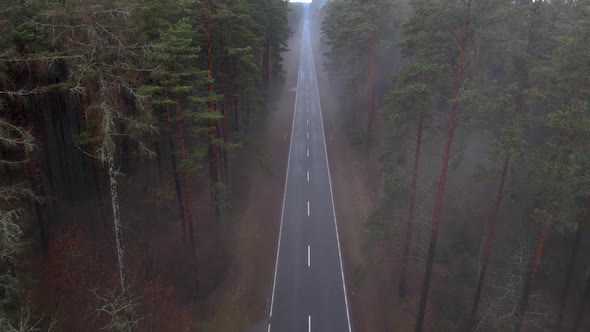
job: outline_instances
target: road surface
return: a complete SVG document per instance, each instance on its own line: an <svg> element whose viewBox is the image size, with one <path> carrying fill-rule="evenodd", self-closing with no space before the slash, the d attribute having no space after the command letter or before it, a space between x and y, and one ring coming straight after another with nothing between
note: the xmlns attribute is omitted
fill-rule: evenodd
<svg viewBox="0 0 590 332"><path fill-rule="evenodd" d="M331 184L323 124L310 35L309 21L306 14L302 34L301 51L286 179L278 247L269 318L268 331L279 332L302 332L307 331L330 332L350 332L351 328L342 265L342 261Z"/></svg>

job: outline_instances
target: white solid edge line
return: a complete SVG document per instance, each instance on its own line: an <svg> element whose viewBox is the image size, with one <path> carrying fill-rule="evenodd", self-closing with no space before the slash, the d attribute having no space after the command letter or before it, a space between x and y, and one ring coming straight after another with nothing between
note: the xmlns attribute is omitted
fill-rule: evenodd
<svg viewBox="0 0 590 332"><path fill-rule="evenodd" d="M307 264L309 268L310 266L310 245L306 246L308 247L307 250L308 248L307 253Z"/></svg>
<svg viewBox="0 0 590 332"><path fill-rule="evenodd" d="M322 131L322 135L324 146L324 150L326 159L331 199L333 211L334 223L336 232L341 273L342 282L344 294L346 309L348 324L348 331L352 332L350 320L349 307L345 282L342 259L338 230L332 186L331 176L326 144L324 127L323 123L323 119L321 107L321 102L319 94L319 90L317 82L317 72L315 66L313 51L313 47L310 40L310 46L312 50L310 53L312 60L313 73L316 77L316 90L317 96L319 103L320 126Z"/></svg>
<svg viewBox="0 0 590 332"><path fill-rule="evenodd" d="M285 183L283 199L281 217L279 232L279 237L277 247L277 252L276 257L272 291L271 300L271 304L269 314L269 319L272 318L273 307L274 303L274 299L276 287L276 281L280 251L280 246L281 242L284 213L288 180L290 161L291 154L295 123L297 112L298 89L303 70L301 63L301 57L303 53L303 46L300 53L300 64L298 68L298 73L296 94L295 99L293 116L289 149L288 155L287 168L285 178ZM270 332L270 322L268 330Z"/></svg>

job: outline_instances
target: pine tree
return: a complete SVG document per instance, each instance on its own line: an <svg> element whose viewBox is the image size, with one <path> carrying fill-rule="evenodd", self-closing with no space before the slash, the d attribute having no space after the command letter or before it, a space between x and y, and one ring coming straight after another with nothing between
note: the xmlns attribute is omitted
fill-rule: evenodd
<svg viewBox="0 0 590 332"><path fill-rule="evenodd" d="M391 35L394 27L392 17L394 17L392 1L382 0L361 1L356 0L329 1L326 10L326 16L322 24L322 31L326 38L329 49L325 55L329 61L325 65L328 70L343 76L349 94L366 96L367 113L367 135L369 135L368 144L375 116L375 86L377 78L376 61L379 53L387 36Z"/></svg>
<svg viewBox="0 0 590 332"><path fill-rule="evenodd" d="M412 6L414 11L405 24L405 38L404 43L407 50L405 55L439 63L447 68L451 67L450 63L455 63L454 82L450 91L450 107L447 130L437 191L435 202L430 241L428 248L424 278L418 316L416 322L416 332L423 330L424 321L434 258L436 250L437 237L442 208L446 178L453 139L456 117L458 109L458 99L462 83L465 56L470 38L471 27L474 19L473 13L477 13L479 9L476 2L470 0L464 3L458 3L454 1L439 1L435 2L413 1ZM438 23L454 15L460 18L456 21L451 21L448 27L454 34L450 36L445 36L446 32L441 32ZM446 44L452 36L456 36L456 44L452 46L452 54L445 54L448 50L437 48ZM452 59L456 56L456 60Z"/></svg>
<svg viewBox="0 0 590 332"><path fill-rule="evenodd" d="M25 244L24 233L25 235L27 214L25 206L28 200L37 201L43 199L19 183L7 184L3 182L0 186L0 242L0 330L18 332L31 330L41 322L32 314L28 304L22 301L24 291L22 281L21 268L18 256L23 251ZM0 160L0 165L7 167L0 170L0 174L5 175L6 170L10 169L15 171L24 167L30 162L32 156L38 148L38 142L28 130L13 124L0 117L0 149L6 153ZM4 111L4 105L0 104L0 112Z"/></svg>
<svg viewBox="0 0 590 332"><path fill-rule="evenodd" d="M402 249L401 265L398 289L399 296L403 298L406 294L406 276L415 220L417 186L420 173L420 159L425 127L427 131L430 120L430 110L433 106L435 97L434 93L437 89L437 83L441 81L441 76L444 72L444 68L436 64L422 63L420 59L415 59L401 70L396 81L396 88L387 96L388 102L391 106L386 118L391 124L391 132L395 133L389 140L391 146L399 146L401 141L406 141L410 135L415 137L415 146L408 203L408 213L406 223L405 237ZM394 174L400 170L391 169ZM400 154L407 154L403 150ZM413 130L415 134L409 134Z"/></svg>
<svg viewBox="0 0 590 332"><path fill-rule="evenodd" d="M587 60L588 56L584 49L572 48L572 36L579 36L579 31L585 31L583 26L587 12L580 10L580 21L566 19L565 24L572 24L568 27L562 27L563 31L553 30L558 32L557 46L548 63L546 75L547 86L545 97L550 110L544 122L550 131L549 139L542 147L543 151L534 164L543 180L541 185L546 187L548 183L552 183L551 190L539 189L538 206L534 212L535 219L541 223L541 230L537 241L531 266L518 303L516 314L515 331L519 331L525 323L525 317L530 293L535 284L536 278L544 251L547 234L553 229L561 233L570 232L578 227L576 221L580 212L585 209L584 203L587 198L586 178L587 158L588 153L586 139L588 132L588 106L586 99L588 94L586 73L590 70ZM555 328L559 328L567 300L568 286L570 276L566 276L566 281ZM569 4L565 4L561 12L569 12ZM545 7L555 13L560 7ZM567 270L573 269L571 260Z"/></svg>
<svg viewBox="0 0 590 332"><path fill-rule="evenodd" d="M75 69L70 76L71 91L81 94L92 94L96 96L88 107L88 112L93 114L98 130L90 140L94 142L95 151L88 151L89 155L100 160L104 166L108 176L121 292L124 298L130 299L129 294L125 258L125 242L119 204L119 181L120 173L117 159L123 137L136 143L138 149L150 154L151 152L143 141L143 136L153 131L151 116L144 103L144 97L138 93L137 74L143 68L136 68L145 62L141 58L150 47L142 45L135 45L129 42L131 21L134 9L131 2L110 1L95 5L75 2L49 3L42 11L37 25L49 34L54 34L55 42L60 44L62 53L74 54L67 57L70 67Z"/></svg>
<svg viewBox="0 0 590 332"><path fill-rule="evenodd" d="M504 70L500 75L496 72L487 72L486 66L482 70L482 79L474 81L474 90L466 99L472 100L464 103L469 109L478 110L480 121L485 121L487 125L492 124L496 137L493 147L494 158L501 161L500 173L491 217L486 224L479 275L471 311L471 325L476 323L476 316L480 302L500 214L502 204L506 190L511 162L520 161L525 144L523 136L526 129L526 117L530 115L528 108L530 103L527 97L537 95L539 87L530 83L532 79L530 72L535 70L539 61L537 35L544 18L540 13L537 6L532 4L515 5L510 12L499 11L500 15L494 21L503 23L488 27L489 31L478 32L476 56L479 62L482 38L486 39L483 46L495 50L494 55L488 55L485 59L491 62L500 59L514 71ZM496 33L503 30L518 31L516 34ZM523 22L521 17L526 14L529 19ZM503 49L498 46L503 44L512 46ZM473 71L477 70L477 63L474 63Z"/></svg>

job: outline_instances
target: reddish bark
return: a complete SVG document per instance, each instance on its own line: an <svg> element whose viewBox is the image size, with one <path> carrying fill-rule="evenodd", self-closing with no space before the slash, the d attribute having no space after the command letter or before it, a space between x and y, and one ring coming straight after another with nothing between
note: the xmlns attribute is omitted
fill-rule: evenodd
<svg viewBox="0 0 590 332"><path fill-rule="evenodd" d="M479 277L474 298L474 302L471 313L471 323L475 325L475 316L477 312L485 279L487 268L492 247L494 241L495 233L499 217L499 214L502 202L505 183L509 166L510 157L506 157L503 165L499 183L492 217L488 222L486 229L488 229L485 240L484 254L482 258L482 262L480 268ZM522 88L517 94L515 98L515 112L520 113L522 94ZM539 86L539 80L536 86Z"/></svg>
<svg viewBox="0 0 590 332"><path fill-rule="evenodd" d="M197 295L199 290L198 275L198 268L196 254L195 235L192 214L192 202L190 192L190 187L187 170L182 164L181 169L184 191L184 196L183 200L185 213L184 214L186 222L188 225L188 231L189 241L192 263L194 271L194 283L193 297ZM176 101L177 130L180 144L180 159L181 165L185 160L186 150L183 129L183 121L180 109L180 95L176 94Z"/></svg>
<svg viewBox="0 0 590 332"><path fill-rule="evenodd" d="M398 293L400 297L404 298L406 293L406 279L410 242L411 244L415 214L415 207L417 183L419 175L419 170L422 140L423 127L424 111L421 110L416 131L416 143L413 170L408 208L408 217L404 243L402 251L400 277L398 287Z"/></svg>
<svg viewBox="0 0 590 332"><path fill-rule="evenodd" d="M422 332L423 328L427 302L432 273L433 264L436 248L438 229L440 221L447 173L454 131L458 105L458 96L461 84L463 65L467 42L470 22L471 21L470 8L471 1L468 1L459 48L459 55L452 95L452 102L449 116L447 133L445 141L440 174L439 178L431 228L431 234L426 263L426 268L423 283L421 297L415 330L417 332Z"/></svg>
<svg viewBox="0 0 590 332"><path fill-rule="evenodd" d="M544 221L537 242L534 256L524 287L515 312L516 319L514 327L514 332L519 332L522 326L524 314L525 314L533 284L535 280L540 264L549 229L549 223ZM553 210L549 215L553 215Z"/></svg>
<svg viewBox="0 0 590 332"><path fill-rule="evenodd" d="M524 314L525 316L531 290L536 278L537 272L540 265L546 239L548 234L549 226L549 220L546 220L543 224L537 243L534 256L523 291L521 294L515 313L516 319L514 326L514 332L518 332L522 329ZM571 154L573 140L574 140L575 135L572 131L566 138L564 153L566 157ZM547 219L549 219L556 213L557 207L553 207L549 212L549 215Z"/></svg>
<svg viewBox="0 0 590 332"><path fill-rule="evenodd" d="M487 231L485 240L484 251L480 268L479 276L474 299L474 303L472 307L471 316L472 323L474 323L480 300L485 278L492 246L494 240L496 227L498 222L500 209L502 202L505 183L508 171L510 158L508 156L504 162L498 186L493 214L487 225Z"/></svg>

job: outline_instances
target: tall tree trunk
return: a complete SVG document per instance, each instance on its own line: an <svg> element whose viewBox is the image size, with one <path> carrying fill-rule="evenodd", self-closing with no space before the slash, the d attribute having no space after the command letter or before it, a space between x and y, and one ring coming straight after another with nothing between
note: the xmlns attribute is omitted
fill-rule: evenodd
<svg viewBox="0 0 590 332"><path fill-rule="evenodd" d="M398 293L401 298L405 298L407 287L406 285L409 250L412 239L413 228L415 215L416 192L419 172L420 161L422 142L424 111L421 111L418 122L416 132L416 143L414 161L408 208L408 217L405 236L405 239L402 251L400 277L398 287Z"/></svg>
<svg viewBox="0 0 590 332"><path fill-rule="evenodd" d="M476 290L470 318L471 322L470 329L475 327L477 313L480 301L490 256L491 251L495 236L495 232L497 225L503 197L504 189L510 161L510 157L506 157L502 169L498 186L496 198L492 217L488 222L486 227L487 231L484 243L484 254L482 258ZM522 104L521 102L522 98L522 87L517 93L515 97L515 112L519 114ZM478 40L478 49L479 47L479 38Z"/></svg>
<svg viewBox="0 0 590 332"><path fill-rule="evenodd" d="M40 175L40 166L36 155L28 155L25 157L30 157L32 160L27 163L25 169L29 182L31 192L40 199L32 199L32 203L36 213L39 230L39 234L41 245L44 250L47 250L48 246L47 226L43 207L40 200L45 198L44 188L42 183L42 179ZM21 123L26 124L33 125L33 123L30 119L26 110L24 101L20 98L15 98L15 106L16 114L20 119Z"/></svg>
<svg viewBox="0 0 590 332"><path fill-rule="evenodd" d="M227 183L228 179L228 173L227 150L227 139L228 135L227 122L227 99L225 85L225 69L224 40L223 36L220 41L220 56L221 78L221 93L223 97L222 104L222 113L221 111L223 117L222 122L222 136L223 140L222 155L222 168L223 181Z"/></svg>
<svg viewBox="0 0 590 332"><path fill-rule="evenodd" d="M587 271L586 275L585 286L582 300L578 308L574 322L572 332L578 332L583 320L587 305L590 300L590 271Z"/></svg>
<svg viewBox="0 0 590 332"><path fill-rule="evenodd" d="M582 235L583 228L581 222L578 222L578 228L576 232L575 238L568 264L564 287L561 294L559 308L557 316L555 325L553 331L558 332L560 331L570 289L575 267L575 263L578 253L579 246Z"/></svg>
<svg viewBox="0 0 590 332"><path fill-rule="evenodd" d="M186 225L188 222L185 215L184 201L183 199L180 180L180 177L177 164L176 155L177 151L174 142L173 134L174 130L170 118L169 106L166 106L166 123L168 131L168 135L167 136L171 159L171 165L172 167L175 185L175 191L179 209L180 222L181 228L181 236L183 244L186 244Z"/></svg>
<svg viewBox="0 0 590 332"><path fill-rule="evenodd" d="M192 213L192 202L190 192L190 186L188 177L188 173L184 165L181 165L184 193L184 197L183 201L184 205L184 216L188 227L188 231L190 250L190 255L192 262L194 283L193 286L192 294L195 299L198 296L199 288L199 283L198 264L196 254L196 241ZM181 164L185 161L186 151L185 141L183 129L183 120L180 108L180 95L176 94L176 101L177 130L180 144L180 160Z"/></svg>
<svg viewBox="0 0 590 332"><path fill-rule="evenodd" d="M496 200L492 217L487 224L488 231L485 240L485 247L480 270L479 277L471 313L471 324L470 328L473 329L475 325L476 316L485 280L486 273L497 224L503 196L504 189L510 158L508 157L505 159L501 174L497 192ZM519 87L514 99L515 109L516 114L520 112L522 105L522 91L526 88L528 80L528 74L526 79L519 81ZM477 40L477 46L475 60L472 75L472 81L474 80L477 73L477 67L479 63L480 53L480 36L478 33ZM531 37L531 29L529 29L527 44L527 55L530 51L532 38ZM540 87L540 80L538 80L536 86L538 90Z"/></svg>
<svg viewBox="0 0 590 332"><path fill-rule="evenodd" d="M39 199L33 199L32 201L35 212L37 219L39 230L39 238L43 249L47 251L48 245L47 229L46 227L44 218L43 209L41 203ZM28 163L27 162L26 171L31 191L37 196L43 198L43 194L41 189L42 185L38 182L37 173L38 164L36 160Z"/></svg>
<svg viewBox="0 0 590 332"><path fill-rule="evenodd" d="M444 146L441 169L438 184L432 223L431 228L431 236L429 244L421 296L415 330L417 332L422 332L424 323L430 283L432 275L432 269L436 248L438 229L441 215L443 198L450 155L452 144L458 105L458 96L461 84L463 65L469 29L469 25L471 20L470 9L471 0L468 0L462 35L460 42L459 55L453 90L452 101L449 117L447 134Z"/></svg>
<svg viewBox="0 0 590 332"><path fill-rule="evenodd" d="M523 319L526 312L529 299L533 284L534 284L543 253L545 242L548 235L549 227L549 219L553 217L556 212L558 207L554 205L549 212L548 218L543 224L537 243L533 260L522 292L515 312L516 320L514 326L514 332L519 332L523 324ZM572 150L571 145L575 136L575 132L570 132L566 138L565 146L564 150L565 156L569 156Z"/></svg>
<svg viewBox="0 0 590 332"><path fill-rule="evenodd" d="M56 116L57 126L54 130L58 130L57 134L57 138L62 149L57 149L63 151L62 156L66 172L65 173L66 191L68 192L68 196L71 196L71 173L66 170L71 170L70 163L68 153L66 149L65 131L68 129L64 125L64 119L61 117L67 117L67 110L65 109L65 105L62 101L61 95L60 91L53 94L57 95L55 105L58 107L53 112Z"/></svg>
<svg viewBox="0 0 590 332"><path fill-rule="evenodd" d="M212 208L216 222L220 219L216 184L218 183L218 168L216 140L216 121L210 118L209 123L209 146L208 153L209 159L210 191ZM206 5L206 30L207 54L208 72L210 80L208 85L209 99L214 95L213 73L212 35L210 17L210 1L207 0ZM215 102L210 99L208 103L209 112L213 114L216 113Z"/></svg>
<svg viewBox="0 0 590 332"><path fill-rule="evenodd" d="M162 167L161 154L160 143L158 138L156 138L153 143L154 147L154 150L156 157L157 164L158 176L159 181L163 180L162 179Z"/></svg>
<svg viewBox="0 0 590 332"><path fill-rule="evenodd" d="M8 185L12 185L14 180L13 177L13 173L11 169L8 164L5 164L4 167L4 172L6 175L5 179L6 178L8 182ZM0 148L0 156L1 156L3 160L8 160L8 155L5 147L1 147L3 148Z"/></svg>
<svg viewBox="0 0 590 332"><path fill-rule="evenodd" d="M127 283L125 256L125 245L123 237L122 222L120 217L119 200L118 185L117 178L118 172L115 165L115 155L116 147L113 135L116 133L114 117L110 107L107 103L106 89L107 83L99 73L99 95L98 100L102 126L101 128L103 139L102 156L102 160L106 165L108 172L113 219L113 223L115 235L116 253L117 257L122 296L125 303L129 298Z"/></svg>
<svg viewBox="0 0 590 332"><path fill-rule="evenodd" d="M528 275L515 312L516 320L514 326L514 332L518 332L521 330L529 299L533 284L535 281L540 264L549 229L549 224L546 220L543 224L538 238L534 256ZM550 213L551 216L554 213Z"/></svg>
<svg viewBox="0 0 590 332"><path fill-rule="evenodd" d="M43 153L45 166L46 170L50 193L50 197L52 205L54 212L57 212L56 207L56 194L53 176L53 171L51 166L51 162L48 143L47 138L47 134L44 111L46 111L42 108L38 96L33 96L34 109L34 113L37 114L37 125L39 129L41 143L43 147Z"/></svg>
<svg viewBox="0 0 590 332"><path fill-rule="evenodd" d="M58 128L58 122L57 118L59 117L58 107L55 96L56 92L49 92L44 100L45 100L47 107L51 110L50 115L53 130L53 134L56 144L62 146L59 139ZM56 149L55 153L59 165L58 170L60 178L62 184L66 184L66 187L69 187L69 183L67 180L66 170L68 169L64 164L64 157L62 156L64 152L62 147L62 149ZM60 183L60 181L57 182Z"/></svg>
<svg viewBox="0 0 590 332"><path fill-rule="evenodd" d="M265 41L265 45L263 49L262 61L262 65L263 85L266 89L267 88L269 84L270 72L270 40L267 38Z"/></svg>
<svg viewBox="0 0 590 332"><path fill-rule="evenodd" d="M237 99L237 87L235 83L233 85L232 101L233 107L233 116L234 128L235 132L239 132L240 131L239 120L238 97Z"/></svg>
<svg viewBox="0 0 590 332"><path fill-rule="evenodd" d="M192 212L192 204L190 186L188 175L185 165L181 165L181 169L183 182L184 196L183 202L184 201L185 216L188 226L189 234L189 242L194 265L196 266L196 261L195 257L196 253L195 240ZM183 129L183 121L180 109L180 97L177 93L176 100L177 131L180 145L180 164L185 163L186 152L185 141Z"/></svg>
<svg viewBox="0 0 590 332"><path fill-rule="evenodd" d="M488 222L486 227L487 231L484 243L484 252L480 268L478 281L471 313L471 327L472 329L475 322L475 317L477 313L485 278L492 246L494 240L496 227L498 222L506 179L508 171L510 158L508 156L504 161L497 192L492 218Z"/></svg>
<svg viewBox="0 0 590 332"><path fill-rule="evenodd" d="M124 299L128 299L128 295L125 256L125 247L123 237L119 206L118 185L116 177L118 172L115 169L113 152L108 150L107 163L109 177L111 200L113 216L117 254L119 273L121 288Z"/></svg>

